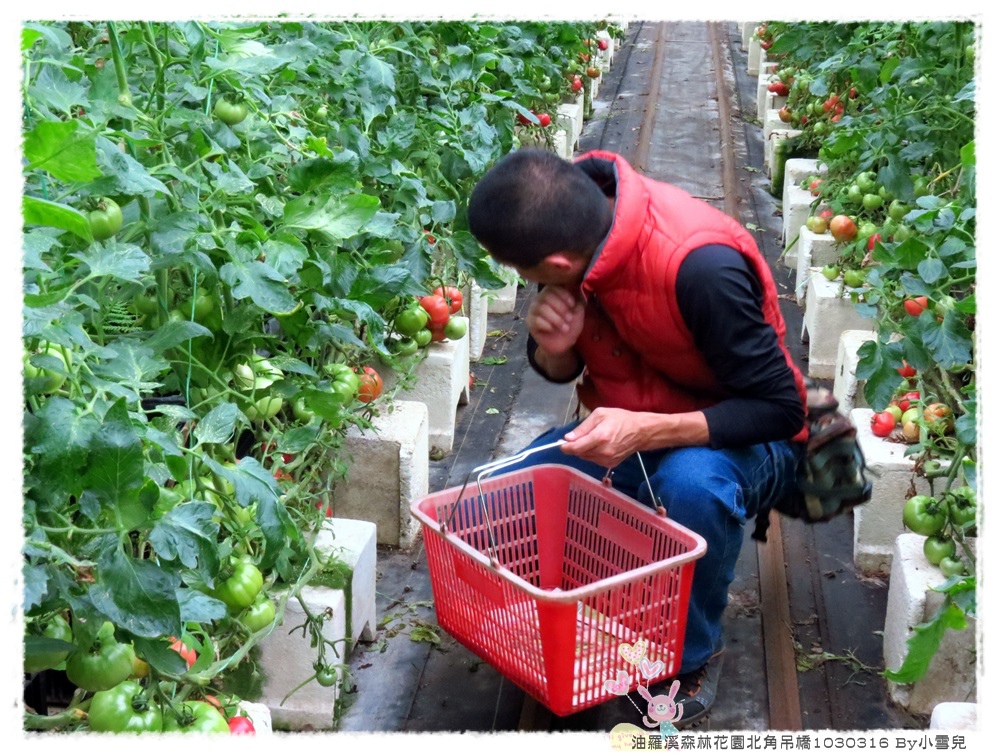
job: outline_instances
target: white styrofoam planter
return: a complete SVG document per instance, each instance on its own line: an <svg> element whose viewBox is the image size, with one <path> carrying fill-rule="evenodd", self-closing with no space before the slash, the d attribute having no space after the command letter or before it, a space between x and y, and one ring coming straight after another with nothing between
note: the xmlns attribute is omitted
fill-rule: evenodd
<svg viewBox="0 0 1000 754"><path fill-rule="evenodd" d="M250 719L254 727L254 735L272 735L273 733L271 712L269 708L264 704L242 700L237 705L238 710Z"/></svg>
<svg viewBox="0 0 1000 754"><path fill-rule="evenodd" d="M408 512L411 500L427 494L429 483L429 408L420 401L394 400L391 411L384 408L372 421L373 427L367 431L353 426L345 436L341 451L348 465L348 479L338 482L332 503L334 516L374 522L376 526L378 543L409 549L419 531Z"/></svg>
<svg viewBox="0 0 1000 754"><path fill-rule="evenodd" d="M751 76L757 76L761 68L762 51L759 39L752 35L748 43L748 54L747 73Z"/></svg>
<svg viewBox="0 0 1000 754"><path fill-rule="evenodd" d="M556 122L560 128L564 129L567 133L571 149L576 149L583 129L584 118L583 117L583 103L581 95L576 102L562 104L557 107L556 118Z"/></svg>
<svg viewBox="0 0 1000 754"><path fill-rule="evenodd" d="M291 596L286 602L284 620L261 642L260 666L264 681L261 702L247 707L257 733L270 732L272 723L279 728L291 730L332 730L341 682L325 688L313 680L284 699L288 694L312 674L318 651L311 644L309 634L290 630L304 623L306 614L302 607L303 602L313 616L324 615L323 636L334 645L326 647L326 661L337 669L339 679L358 639L374 640L376 627L375 595L376 573L376 526L372 522L350 519L330 518L325 520L313 543L319 555L336 558L345 568L330 575L322 573L312 582L301 589L300 599Z"/></svg>
<svg viewBox="0 0 1000 754"><path fill-rule="evenodd" d="M590 96L591 102L597 99L600 85L602 79L601 75L595 78L591 78L587 76L584 76L585 82L585 86L590 86Z"/></svg>
<svg viewBox="0 0 1000 754"><path fill-rule="evenodd" d="M859 360L858 350L864 342L875 340L877 336L873 330L847 330L842 333L839 342L835 377L834 375L833 395L838 401L840 408L845 412L855 408L867 408L868 404L863 395L863 382L859 381L856 376L857 365Z"/></svg>
<svg viewBox="0 0 1000 754"><path fill-rule="evenodd" d="M412 381L407 383L398 395L404 400L421 402L427 406L429 419L428 428L429 451L449 454L453 449L457 405L468 403L470 362L469 334L467 329L466 335L457 340L448 340L431 343L425 350L425 358L414 368Z"/></svg>
<svg viewBox="0 0 1000 754"><path fill-rule="evenodd" d="M809 348L809 376L818 379L831 379L835 376L837 352L841 333L847 330L868 329L872 328L872 321L858 313L854 304L846 293L841 293L841 280L828 281L822 274L820 268L811 268L808 278L805 311L803 319L803 336L808 336Z"/></svg>
<svg viewBox="0 0 1000 754"><path fill-rule="evenodd" d="M825 175L827 169L825 165L814 159L802 158L791 158L786 161L783 189L784 188L783 203L787 202L787 192L791 186L799 187L803 180L812 175Z"/></svg>
<svg viewBox="0 0 1000 754"><path fill-rule="evenodd" d="M789 186L787 180L783 191L784 199L782 206L783 240L784 245L783 260L786 267L796 269L799 264L799 237L805 222L811 212L811 203L815 199L810 192L795 185Z"/></svg>
<svg viewBox="0 0 1000 754"><path fill-rule="evenodd" d="M778 80L774 73L777 68L777 63L770 63L760 69L758 74L757 93L757 119L762 122L764 121L767 109L767 95L771 94L768 90L768 86L773 82Z"/></svg>
<svg viewBox="0 0 1000 754"><path fill-rule="evenodd" d="M743 51L748 51L750 41L759 23L760 22L740 22L741 36L741 43Z"/></svg>
<svg viewBox="0 0 1000 754"><path fill-rule="evenodd" d="M501 278L508 279L508 284L501 288L489 290L487 294L489 298L488 313L495 314L504 314L513 312L515 308L518 283L518 275L513 269L505 268L500 273Z"/></svg>
<svg viewBox="0 0 1000 754"><path fill-rule="evenodd" d="M854 509L854 561L859 570L869 573L888 573L892 564L894 549L897 537L905 532L902 519L903 505L912 494L929 494L930 488L927 478L915 473L915 464L912 458L904 455L908 445L875 436L871 429L871 419L874 413L871 409L852 409L850 416L857 429L857 438L863 453L872 483L872 495L870 501Z"/></svg>
<svg viewBox="0 0 1000 754"><path fill-rule="evenodd" d="M930 717L929 730L960 731L978 731L977 714L978 704L970 702L941 702L934 707Z"/></svg>
<svg viewBox="0 0 1000 754"><path fill-rule="evenodd" d="M478 361L481 357L485 347L486 335L488 331L488 313L489 299L484 290L472 279L465 287L463 291L464 309L468 314L469 324L469 352L470 361Z"/></svg>
<svg viewBox="0 0 1000 754"><path fill-rule="evenodd" d="M942 604L944 596L932 589L946 580L937 567L928 562L923 553L924 536L905 532L895 540L887 604L886 622L883 638L883 654L886 668L898 671L907 653L907 640L912 634L913 627L930 619ZM894 702L913 714L931 714L938 705L945 702L975 702L976 688L975 619L969 619L967 628L960 631L947 629L923 679L915 683L903 685L889 682L890 695Z"/></svg>
<svg viewBox="0 0 1000 754"><path fill-rule="evenodd" d="M350 580L344 584L346 607L345 623L347 634L353 646L360 640L371 641L375 639L376 623L375 599L377 543L377 527L375 523L357 519L329 518L324 521L314 543L315 550L327 557L333 556L350 571Z"/></svg>
<svg viewBox="0 0 1000 754"><path fill-rule="evenodd" d="M332 730L335 725L335 711L341 688L341 664L346 664L345 598L342 590L326 587L305 586L300 593L300 597L312 615L328 614L330 618L323 621L322 634L340 653L339 659L330 647L326 647L326 659L338 671L338 682L330 686L322 686L313 679L287 696L314 673L313 666L317 658L317 649L311 646L309 636L303 636L301 631L290 632L291 628L302 625L306 620L306 614L298 598L292 597L287 600L283 620L260 644L260 668L263 676L262 695L257 701L270 708L273 727L286 730Z"/></svg>
<svg viewBox="0 0 1000 754"><path fill-rule="evenodd" d="M798 240L796 244L796 282L795 289L796 299L799 305L803 305L806 293L808 277L811 273L809 268L816 268L836 263L840 256L840 248L830 232L820 234L814 233L805 226L801 225L798 232Z"/></svg>
<svg viewBox="0 0 1000 754"><path fill-rule="evenodd" d="M778 122L782 126L769 132L765 131L765 166L769 177L773 175L775 166L773 161L774 147L777 141L797 136L803 132L797 129L789 128L778 117ZM768 113L774 112L778 111L768 111Z"/></svg>

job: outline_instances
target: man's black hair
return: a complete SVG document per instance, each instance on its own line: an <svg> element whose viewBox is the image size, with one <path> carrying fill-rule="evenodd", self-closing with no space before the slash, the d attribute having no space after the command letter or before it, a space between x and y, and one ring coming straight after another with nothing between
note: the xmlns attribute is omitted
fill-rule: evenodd
<svg viewBox="0 0 1000 754"><path fill-rule="evenodd" d="M544 150L526 149L512 152L497 163L485 174L472 191L468 208L469 229L480 243L500 262L521 267L532 267L554 252L565 252L591 256L611 225L612 211L602 190L580 167Z"/></svg>

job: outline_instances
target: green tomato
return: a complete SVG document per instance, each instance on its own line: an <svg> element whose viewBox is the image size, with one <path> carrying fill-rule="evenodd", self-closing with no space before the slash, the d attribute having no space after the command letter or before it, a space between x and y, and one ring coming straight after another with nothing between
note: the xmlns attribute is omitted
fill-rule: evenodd
<svg viewBox="0 0 1000 754"><path fill-rule="evenodd" d="M905 225L899 225L894 234L893 235L893 240L899 242L905 241L913 237L914 231L911 226Z"/></svg>
<svg viewBox="0 0 1000 754"><path fill-rule="evenodd" d="M433 334L429 329L424 328L413 335L413 338L416 342L419 348L423 348L427 346L432 342Z"/></svg>
<svg viewBox="0 0 1000 754"><path fill-rule="evenodd" d="M863 195L862 203L865 209L870 210L878 209L883 206L884 202L883 198L877 194L873 193L867 193Z"/></svg>
<svg viewBox="0 0 1000 754"><path fill-rule="evenodd" d="M468 321L463 317L451 317L445 325L443 331L446 338L450 340L458 340L465 336L468 328Z"/></svg>
<svg viewBox="0 0 1000 754"><path fill-rule="evenodd" d="M953 558L956 552L956 545L954 541L951 537L943 536L939 534L935 534L927 537L924 541L923 548L924 555L931 564L938 566L945 557Z"/></svg>
<svg viewBox="0 0 1000 754"><path fill-rule="evenodd" d="M242 618L244 625L252 632L257 632L271 625L275 619L276 611L273 601L265 597L258 596L255 601L245 612Z"/></svg>
<svg viewBox="0 0 1000 754"><path fill-rule="evenodd" d="M861 223L858 227L857 238L862 239L866 239L879 232L879 228L875 224L869 221Z"/></svg>
<svg viewBox="0 0 1000 754"><path fill-rule="evenodd" d="M894 199L890 203L888 210L889 217L899 223L910 211L910 207L903 202Z"/></svg>
<svg viewBox="0 0 1000 754"><path fill-rule="evenodd" d="M894 200L893 194L884 186L880 186L878 189L878 195L886 202L890 202Z"/></svg>
<svg viewBox="0 0 1000 754"><path fill-rule="evenodd" d="M96 208L88 213L87 216L92 236L95 240L101 241L113 237L121 227L123 219L121 210L118 204L109 198L101 198L98 202Z"/></svg>
<svg viewBox="0 0 1000 754"><path fill-rule="evenodd" d="M251 606L262 588L264 578L257 566L246 560L236 560L233 564L232 574L216 586L213 595L227 605L231 610L238 611Z"/></svg>
<svg viewBox="0 0 1000 754"><path fill-rule="evenodd" d="M944 557L938 564L938 566L944 576L949 577L963 575L966 571L966 566L962 560L951 557Z"/></svg>
<svg viewBox="0 0 1000 754"><path fill-rule="evenodd" d="M411 337L426 326L428 319L427 313L419 304L406 309L396 316L394 323L395 329L402 335Z"/></svg>
<svg viewBox="0 0 1000 754"><path fill-rule="evenodd" d="M283 372L272 364L265 358L255 354L250 362L237 365L234 369L234 384L238 387L245 390L261 390L270 386L275 382L284 378Z"/></svg>
<svg viewBox="0 0 1000 754"><path fill-rule="evenodd" d="M877 181L877 175L872 171L865 171L857 175L855 180L856 184L863 193L870 193L876 191L878 186Z"/></svg>
<svg viewBox="0 0 1000 754"><path fill-rule="evenodd" d="M847 191L847 201L854 205L859 205L863 203L864 193L860 187L856 184L852 184Z"/></svg>
<svg viewBox="0 0 1000 754"><path fill-rule="evenodd" d="M80 688L89 691L100 691L112 688L129 677L133 668L134 651L131 645L118 642L113 637L114 625L106 621L92 646L85 648L77 647L66 660L66 674L70 681Z"/></svg>
<svg viewBox="0 0 1000 754"><path fill-rule="evenodd" d="M866 276L863 271L850 269L843 272L844 285L849 288L860 288L865 284Z"/></svg>
<svg viewBox="0 0 1000 754"><path fill-rule="evenodd" d="M338 680L337 673L335 668L328 666L323 666L316 668L316 682L320 685L326 687L332 687Z"/></svg>
<svg viewBox="0 0 1000 754"><path fill-rule="evenodd" d="M974 535L977 517L977 503L975 490L971 486L965 485L953 488L946 493L946 498L948 505L949 518L953 526L957 529L963 531L968 535Z"/></svg>
<svg viewBox="0 0 1000 754"><path fill-rule="evenodd" d="M163 724L163 732L223 733L230 733L228 721L216 707L208 702L199 700L185 702L179 705L180 718L167 714Z"/></svg>
<svg viewBox="0 0 1000 754"><path fill-rule="evenodd" d="M419 347L416 340L411 337L406 337L396 340L392 348L393 353L398 356L411 356L419 350Z"/></svg>
<svg viewBox="0 0 1000 754"><path fill-rule="evenodd" d="M35 673L56 667L66 660L72 648L73 634L69 622L62 614L56 614L48 620L40 636L32 634L26 634L25 641L24 664L24 673ZM60 646L53 642L62 642L64 646Z"/></svg>
<svg viewBox="0 0 1000 754"><path fill-rule="evenodd" d="M929 191L928 184L928 180L925 176L917 175L912 177L913 183L913 189L914 197L917 198L928 195Z"/></svg>
<svg viewBox="0 0 1000 754"><path fill-rule="evenodd" d="M64 353L62 348L56 344L49 343L44 350L36 354L31 354L25 351L22 357L25 381L32 380L31 384L25 386L31 388L31 392L48 394L57 391L65 382L71 359ZM32 356L41 357L42 364L36 366L32 361Z"/></svg>
<svg viewBox="0 0 1000 754"><path fill-rule="evenodd" d="M259 399L247 408L245 412L247 417L252 421L260 423L276 416L283 406L283 399L279 396L270 397L266 396Z"/></svg>
<svg viewBox="0 0 1000 754"><path fill-rule="evenodd" d="M944 528L948 519L947 505L939 502L936 498L925 495L915 495L907 500L903 509L903 521L905 526L915 533L930 536L940 533Z"/></svg>
<svg viewBox="0 0 1000 754"><path fill-rule="evenodd" d="M315 412L310 409L306 402L305 396L301 395L294 399L292 406L292 410L294 415L299 422L306 423L313 421L316 417Z"/></svg>
<svg viewBox="0 0 1000 754"><path fill-rule="evenodd" d="M152 517L157 520L184 501L178 486L172 487L160 487L158 500L154 505Z"/></svg>
<svg viewBox="0 0 1000 754"><path fill-rule="evenodd" d="M327 365L325 369L332 379L330 393L342 403L349 403L354 399L360 386L360 382L356 373L347 364L335 363Z"/></svg>
<svg viewBox="0 0 1000 754"><path fill-rule="evenodd" d="M160 709L150 704L148 697L140 684L133 680L125 680L110 689L99 691L93 697L88 715L89 726L92 731L117 733L126 732L160 732L163 728L163 717Z"/></svg>
<svg viewBox="0 0 1000 754"><path fill-rule="evenodd" d="M833 264L823 266L821 271L823 276L828 280L831 281L835 280L840 274L840 270L839 265Z"/></svg>
<svg viewBox="0 0 1000 754"><path fill-rule="evenodd" d="M246 104L242 100L242 94L237 98L231 95L227 95L217 100L213 110L214 115L221 121L230 126L238 124L244 120L248 114L248 109Z"/></svg>

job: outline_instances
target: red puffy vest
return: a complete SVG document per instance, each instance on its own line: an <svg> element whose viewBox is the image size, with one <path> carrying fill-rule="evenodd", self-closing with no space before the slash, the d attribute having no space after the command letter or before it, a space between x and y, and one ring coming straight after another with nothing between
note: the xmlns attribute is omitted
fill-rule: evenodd
<svg viewBox="0 0 1000 754"><path fill-rule="evenodd" d="M578 391L581 402L589 409L603 406L638 411L676 413L697 410L716 404L732 394L718 383L697 348L677 306L675 292L677 271L690 250L709 244L721 244L740 250L762 285L764 319L775 329L780 346L792 371L805 406L805 383L784 343L785 329L771 272L750 234L736 220L678 188L640 176L619 154L597 151L580 156L580 160L596 157L614 162L617 174L616 212L611 231L586 274L580 289L587 300L584 328L575 348L587 365ZM803 440L807 437L805 426L794 439Z"/></svg>

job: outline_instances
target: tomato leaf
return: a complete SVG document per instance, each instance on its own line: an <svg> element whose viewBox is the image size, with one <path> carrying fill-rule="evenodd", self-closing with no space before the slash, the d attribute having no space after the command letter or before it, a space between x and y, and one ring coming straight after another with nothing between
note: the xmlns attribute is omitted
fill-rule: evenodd
<svg viewBox="0 0 1000 754"><path fill-rule="evenodd" d="M293 311L299 303L288 291L284 278L270 266L249 256L243 252L221 267L220 276L226 283L232 286L232 294L235 299L249 298L262 309L273 314L287 314Z"/></svg>
<svg viewBox="0 0 1000 754"><path fill-rule="evenodd" d="M109 535L97 564L95 583L90 586L89 595L95 607L105 613L114 623L137 636L153 638L165 635L179 635L181 631L180 611L175 592L180 586L180 577L175 573L169 572L152 560L137 559L124 552L117 537Z"/></svg>
<svg viewBox="0 0 1000 754"><path fill-rule="evenodd" d="M29 196L24 196L22 204L23 217L25 225L33 225L57 228L68 231L90 244L92 238L89 222L85 215L72 207L54 202Z"/></svg>
<svg viewBox="0 0 1000 754"><path fill-rule="evenodd" d="M155 353L162 353L181 344L198 337L207 335L211 336L212 332L204 326L192 321L168 321L158 328L154 332L144 343Z"/></svg>
<svg viewBox="0 0 1000 754"><path fill-rule="evenodd" d="M932 317L921 317L921 323L924 327L923 332L923 341L935 360L946 370L959 368L972 361L972 335L965 323L964 316L952 310L945 313L943 322L939 323Z"/></svg>
<svg viewBox="0 0 1000 754"><path fill-rule="evenodd" d="M138 491L143 481L144 469L142 446L129 418L124 399L119 399L106 414L100 428L92 437L87 471L82 483L98 496L102 507L114 516L119 508L134 503L138 497Z"/></svg>
<svg viewBox="0 0 1000 754"><path fill-rule="evenodd" d="M288 171L289 187L294 191L304 195L312 193L328 192L335 193L356 188L358 171L358 155L348 150L344 150L331 159L322 158L306 159L294 164Z"/></svg>
<svg viewBox="0 0 1000 754"><path fill-rule="evenodd" d="M156 194L169 194L169 189L160 180L152 176L143 165L130 155L120 150L116 144L108 139L101 137L96 140L98 164L104 177L93 182L88 188L93 194L104 195L152 196Z"/></svg>
<svg viewBox="0 0 1000 754"><path fill-rule="evenodd" d="M330 196L323 200L310 195L294 199L286 204L283 219L286 227L317 231L332 241L341 241L356 235L374 216L381 206L378 197L360 194Z"/></svg>
<svg viewBox="0 0 1000 754"><path fill-rule="evenodd" d="M223 602L195 589L189 588L182 588L177 590L177 599L180 606L182 621L186 623L191 622L206 622L226 618L229 610Z"/></svg>
<svg viewBox="0 0 1000 754"><path fill-rule="evenodd" d="M234 467L223 465L206 456L203 460L213 473L218 474L227 479L233 484L237 501L245 507L255 501L259 502L267 500L277 501L280 492L273 475L260 464L255 458L248 456L241 459Z"/></svg>
<svg viewBox="0 0 1000 754"><path fill-rule="evenodd" d="M43 169L60 181L85 183L100 177L101 173L97 167L95 141L95 134L91 132L80 132L80 120L68 121L43 121L25 135L23 147L25 159L30 163L24 170Z"/></svg>
<svg viewBox="0 0 1000 754"><path fill-rule="evenodd" d="M897 344L880 344L875 341L867 341L858 348L859 361L856 370L857 380L864 380L864 395L868 404L877 410L883 409L891 400L900 381L900 375L892 365L890 355L894 353L898 359L903 348Z"/></svg>
<svg viewBox="0 0 1000 754"><path fill-rule="evenodd" d="M946 600L930 620L914 627L912 636L907 641L907 654L899 670L888 669L883 673L888 680L898 683L914 683L924 677L947 629L961 630L967 627L967 621L964 612L953 602Z"/></svg>
<svg viewBox="0 0 1000 754"><path fill-rule="evenodd" d="M194 434L198 444L223 443L228 442L234 434L238 412L238 407L231 403L224 403L213 408L195 427Z"/></svg>
<svg viewBox="0 0 1000 754"><path fill-rule="evenodd" d="M216 506L198 500L177 505L166 513L152 529L149 538L159 557L167 561L178 560L185 567L196 570L205 582L210 584L219 567L218 547L216 543L219 527L212 519L217 512Z"/></svg>
<svg viewBox="0 0 1000 754"><path fill-rule="evenodd" d="M309 250L300 240L290 233L283 233L269 239L262 245L261 250L268 262L281 277L290 278L299 271L309 256Z"/></svg>

